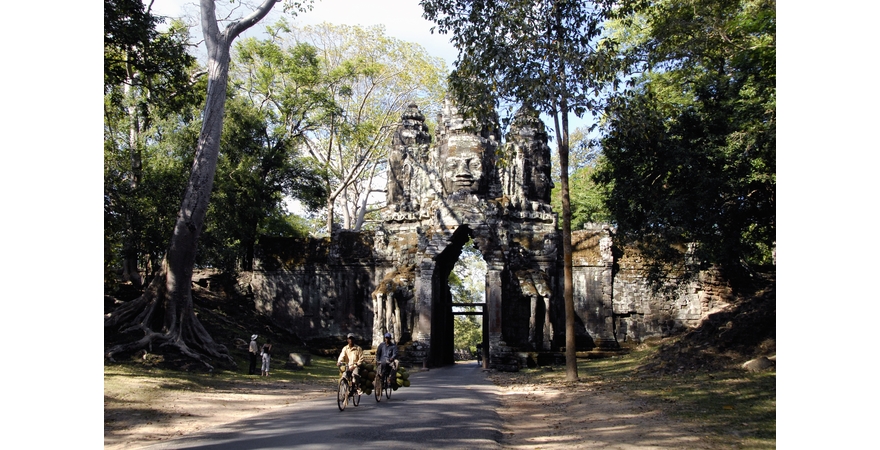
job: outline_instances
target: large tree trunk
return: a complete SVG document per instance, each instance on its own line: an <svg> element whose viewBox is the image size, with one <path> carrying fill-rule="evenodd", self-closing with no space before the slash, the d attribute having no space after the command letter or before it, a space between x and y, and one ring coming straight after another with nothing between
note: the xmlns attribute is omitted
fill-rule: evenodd
<svg viewBox="0 0 880 450"><path fill-rule="evenodd" d="M558 96L558 104L554 116L560 161L561 177L560 177L563 220L562 238L563 242L563 269L564 285L563 294L565 314L566 356L566 380L571 382L578 380L576 353L575 312L573 297L572 250L571 225L571 212L568 171L569 167L569 125L568 121L569 105L564 89L562 94ZM563 29L561 8L554 1L554 8L557 54L561 58L565 53L560 47L565 44L565 36ZM566 86L566 81L565 63L563 59L559 65L557 74L561 85ZM561 115L562 126L560 136L559 116Z"/></svg>
<svg viewBox="0 0 880 450"><path fill-rule="evenodd" d="M132 192L137 192L142 176L142 159L140 141L140 122L137 105L133 98L135 94L132 87L136 82L136 76L129 70L128 80L124 85L124 92L130 103L127 108L129 119L129 129L128 144L130 159L131 174L129 181ZM138 288L142 287L143 282L138 265L139 257L135 235L137 228L134 224L133 214L129 210L126 214L127 226L126 234L123 241L123 248L122 281L131 283Z"/></svg>
<svg viewBox="0 0 880 450"><path fill-rule="evenodd" d="M201 20L208 53L208 88L202 126L191 174L177 218L172 238L160 271L142 296L122 306L105 318L105 328L118 326L122 333L141 331L145 336L134 341L114 346L105 352L105 356L112 359L114 354L146 348L170 346L211 368L209 361L215 358L235 366L234 362L225 346L215 342L194 314L192 295L192 276L198 241L204 223L217 165L226 96L231 42L243 31L256 23L269 12L278 0L267 0L253 13L239 22L234 22L221 33L216 18L214 0L201 0Z"/></svg>
<svg viewBox="0 0 880 450"><path fill-rule="evenodd" d="M578 381L576 352L575 311L573 297L572 249L571 226L571 213L568 170L569 164L569 141L567 112L567 101L563 98L557 111L562 111L562 126L560 131L558 112L554 116L560 162L560 190L562 203L563 279L564 277L563 295L565 315L565 331L566 381Z"/></svg>

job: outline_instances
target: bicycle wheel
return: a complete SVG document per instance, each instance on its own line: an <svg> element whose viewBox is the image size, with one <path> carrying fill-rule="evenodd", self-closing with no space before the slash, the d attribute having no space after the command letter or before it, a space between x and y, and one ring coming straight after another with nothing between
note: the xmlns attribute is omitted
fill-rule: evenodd
<svg viewBox="0 0 880 450"><path fill-rule="evenodd" d="M351 390L351 394L352 402L354 406L358 406L359 404L361 395L359 389L353 384L352 383Z"/></svg>
<svg viewBox="0 0 880 450"><path fill-rule="evenodd" d="M391 378L386 378L384 385L385 395L387 399L390 399L392 391L392 383L390 379ZM397 376L394 374L390 376Z"/></svg>
<svg viewBox="0 0 880 450"><path fill-rule="evenodd" d="M348 381L344 378L340 379L338 387L337 400L338 407L341 411L345 409L347 401L349 394L349 386Z"/></svg>
<svg viewBox="0 0 880 450"><path fill-rule="evenodd" d="M374 393L376 401L379 402L381 401L382 391L383 387L382 378L381 376L377 374L374 381Z"/></svg>

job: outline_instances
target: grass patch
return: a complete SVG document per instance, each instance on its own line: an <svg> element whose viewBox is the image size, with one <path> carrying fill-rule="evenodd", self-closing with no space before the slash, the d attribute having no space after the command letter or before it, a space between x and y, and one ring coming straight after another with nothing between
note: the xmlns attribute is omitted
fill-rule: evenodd
<svg viewBox="0 0 880 450"><path fill-rule="evenodd" d="M339 374L335 358L313 356L310 365L298 370L286 369L280 361L273 361L269 378L246 374L247 361L238 361L240 369L235 371L229 370L218 370L208 373L200 371L183 371L171 368L165 368L143 363L133 359L129 361L104 365L104 379L105 391L112 390L118 385L120 390L129 384L126 379L141 377L151 379L160 388L175 390L219 389L243 382L259 384L280 381L324 385L332 388L336 384Z"/></svg>

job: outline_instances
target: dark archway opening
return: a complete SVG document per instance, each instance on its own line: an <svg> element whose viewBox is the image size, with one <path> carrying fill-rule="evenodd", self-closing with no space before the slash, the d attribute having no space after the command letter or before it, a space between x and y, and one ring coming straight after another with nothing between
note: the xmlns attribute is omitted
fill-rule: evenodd
<svg viewBox="0 0 880 450"><path fill-rule="evenodd" d="M448 281L450 274L461 256L463 248L472 237L472 231L466 224L458 228L452 235L450 244L436 257L432 281L432 316L429 363L433 366L441 366L455 363L455 345L454 341L455 325L452 305L453 298Z"/></svg>
<svg viewBox="0 0 880 450"><path fill-rule="evenodd" d="M488 265L482 254L473 240L469 240L463 248L459 260L455 265L448 279L449 288L452 295L452 303L454 327L454 344L456 361L477 359L476 353L485 339L486 324L483 319L483 312L486 306L486 280Z"/></svg>

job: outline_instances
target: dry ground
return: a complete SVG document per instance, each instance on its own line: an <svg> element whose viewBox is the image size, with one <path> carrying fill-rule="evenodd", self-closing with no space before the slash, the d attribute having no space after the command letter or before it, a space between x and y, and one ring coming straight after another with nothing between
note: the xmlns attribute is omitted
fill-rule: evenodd
<svg viewBox="0 0 880 450"><path fill-rule="evenodd" d="M501 444L506 449L681 449L711 449L715 447L701 439L702 433L692 425L686 425L670 418L662 411L643 402L635 400L602 385L585 382L568 383L564 382L536 383L518 382L516 374L494 373L489 377L502 387L500 415L504 425Z"/></svg>
<svg viewBox="0 0 880 450"><path fill-rule="evenodd" d="M104 402L104 450L135 449L145 445L232 422L300 401L331 395L331 389L324 386L279 379L258 379L221 383L214 387L194 386L188 389L168 389L163 386L164 380L140 376L124 376L124 382L109 381L105 373Z"/></svg>
<svg viewBox="0 0 880 450"><path fill-rule="evenodd" d="M588 383L524 383L513 374L491 372L489 377L502 387L500 415L504 423L502 444L504 448L517 449L609 448L618 449L712 448L702 442L698 431L669 419L661 412L606 388ZM105 407L104 446L106 450L135 449L145 445L242 419L303 400L330 396L333 390L326 386L271 378L219 383L215 387L196 386L186 389L167 389L164 380L139 376L125 376L111 381L105 373Z"/></svg>

